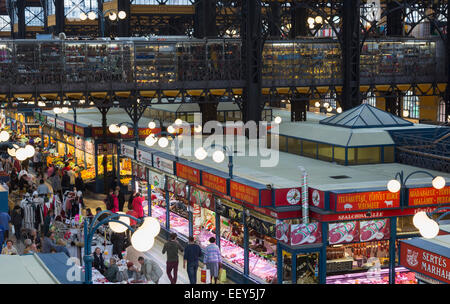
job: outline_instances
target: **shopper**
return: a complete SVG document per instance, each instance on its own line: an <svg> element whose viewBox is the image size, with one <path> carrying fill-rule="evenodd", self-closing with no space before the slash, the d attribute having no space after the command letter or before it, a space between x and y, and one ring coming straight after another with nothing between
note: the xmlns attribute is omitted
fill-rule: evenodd
<svg viewBox="0 0 450 304"><path fill-rule="evenodd" d="M33 242L31 239L26 239L24 242L25 248L23 254L29 254L38 253L37 246Z"/></svg>
<svg viewBox="0 0 450 304"><path fill-rule="evenodd" d="M106 209L112 212L116 212L115 210L114 201L114 192L112 188L109 192L109 193L105 200ZM117 208L118 206L118 201L117 203Z"/></svg>
<svg viewBox="0 0 450 304"><path fill-rule="evenodd" d="M184 253L184 257L183 268L186 269L186 263L187 265L187 271L190 283L191 284L196 284L197 282L197 274L199 258L202 256L202 252L200 247L199 245L195 243L194 237L190 236L189 238L189 242L185 249Z"/></svg>
<svg viewBox="0 0 450 304"><path fill-rule="evenodd" d="M101 215L98 218L98 222L100 222L107 217L108 217L108 213L107 215L106 213ZM99 207L97 207L96 210L96 215L97 215L102 212L102 209Z"/></svg>
<svg viewBox="0 0 450 304"><path fill-rule="evenodd" d="M40 236L35 228L31 228L30 233L28 236L28 238L32 240L32 241L36 246L36 247L39 251L41 248L41 241Z"/></svg>
<svg viewBox="0 0 450 304"><path fill-rule="evenodd" d="M219 273L220 263L221 265L222 260L220 251L219 247L215 244L216 239L212 236L209 240L210 244L206 247L205 251L205 255L204 262L209 270L210 270L211 280L211 284L212 282L213 277L216 285L217 284Z"/></svg>
<svg viewBox="0 0 450 304"><path fill-rule="evenodd" d="M10 176L10 182L9 191L10 193L18 188L19 181L17 171L15 167L13 167Z"/></svg>
<svg viewBox="0 0 450 304"><path fill-rule="evenodd" d="M88 219L90 223L92 220L93 220L94 216L90 208L86 208L86 215L85 215Z"/></svg>
<svg viewBox="0 0 450 304"><path fill-rule="evenodd" d="M20 203L18 201L11 212L11 221L14 226L16 240L19 241L21 240L21 233L22 223L24 216L24 210L20 207Z"/></svg>
<svg viewBox="0 0 450 304"><path fill-rule="evenodd" d="M144 196L143 198L139 192L138 192L133 200L133 204L132 209L137 213L138 217L139 218L143 218L144 216L143 204L142 204L144 200Z"/></svg>
<svg viewBox="0 0 450 304"><path fill-rule="evenodd" d="M63 173L61 181L62 192L65 193L67 191L71 191L70 178L67 170L64 170Z"/></svg>
<svg viewBox="0 0 450 304"><path fill-rule="evenodd" d="M116 282L118 281L117 278L119 271L119 269L117 265L116 264L116 260L113 258L110 259L110 264L106 269L104 273L105 278L109 281L112 282Z"/></svg>
<svg viewBox="0 0 450 304"><path fill-rule="evenodd" d="M43 179L41 178L39 182L39 186L37 187L37 191L39 196L44 197L48 195L49 193L49 189L47 185L45 184Z"/></svg>
<svg viewBox="0 0 450 304"><path fill-rule="evenodd" d="M70 182L70 189L73 190L74 190L76 177L74 172L73 169L71 169L67 171L67 175L69 176Z"/></svg>
<svg viewBox="0 0 450 304"><path fill-rule="evenodd" d="M182 253L183 251L183 247L178 243L177 238L177 234L173 232L170 236L170 240L165 243L163 248L162 250L162 254L163 254L167 253L166 272L168 276L171 283L172 284L176 284L177 279L178 267L178 263L179 259L178 255L179 249ZM173 270L173 274L172 276L172 272Z"/></svg>
<svg viewBox="0 0 450 304"><path fill-rule="evenodd" d="M118 198L118 203L119 211L123 211L125 201L125 197L123 192L120 187L121 186L117 186L116 189L116 193L115 193Z"/></svg>
<svg viewBox="0 0 450 304"><path fill-rule="evenodd" d="M70 254L67 249L66 246L57 245L55 242L55 236L54 232L48 232L47 236L45 237L44 238L42 246L42 253L49 253L53 250L55 250L55 252L64 252L69 258L70 256Z"/></svg>
<svg viewBox="0 0 450 304"><path fill-rule="evenodd" d="M5 212L0 212L0 227L4 232L4 239L8 239L9 237L9 223L11 220L11 218L9 214Z"/></svg>
<svg viewBox="0 0 450 304"><path fill-rule="evenodd" d="M130 196L128 200L128 210L132 210L133 208L133 201L137 194L137 191L134 191Z"/></svg>
<svg viewBox="0 0 450 304"><path fill-rule="evenodd" d="M4 255L18 255L18 251L17 250L13 245L13 241L11 240L7 240L6 243L6 245L2 250L1 254Z"/></svg>
<svg viewBox="0 0 450 304"><path fill-rule="evenodd" d="M38 146L35 150L35 153L33 157L33 167L36 172L40 172L41 171L42 161L42 152L41 154L40 150Z"/></svg>
<svg viewBox="0 0 450 304"><path fill-rule="evenodd" d="M162 276L163 272L159 266L155 261L149 259L145 259L141 255L138 259L138 261L141 266L140 274L144 276L147 281L151 281L155 283L156 284L158 284L159 280Z"/></svg>
<svg viewBox="0 0 450 304"><path fill-rule="evenodd" d="M113 245L113 255L117 255L121 261L122 257L122 252L125 251L125 242L126 234L124 233L115 233L113 232L111 236L111 242Z"/></svg>
<svg viewBox="0 0 450 304"><path fill-rule="evenodd" d="M53 193L59 195L61 200L63 199L63 197L61 179L59 175L59 169L55 168L50 178L49 179L51 183L51 185L53 189Z"/></svg>
<svg viewBox="0 0 450 304"><path fill-rule="evenodd" d="M81 174L79 171L78 175L75 180L75 186L78 191L80 191L84 192L85 190L85 185L83 180L81 176Z"/></svg>
<svg viewBox="0 0 450 304"><path fill-rule="evenodd" d="M43 235L47 235L47 234L49 231L51 225L54 219L54 213L53 209L50 209L47 213L47 214L44 219L43 230L42 228Z"/></svg>
<svg viewBox="0 0 450 304"><path fill-rule="evenodd" d="M104 274L106 267L104 263L104 259L100 248L98 247L94 250L93 257L94 257L92 266L96 269L102 274Z"/></svg>

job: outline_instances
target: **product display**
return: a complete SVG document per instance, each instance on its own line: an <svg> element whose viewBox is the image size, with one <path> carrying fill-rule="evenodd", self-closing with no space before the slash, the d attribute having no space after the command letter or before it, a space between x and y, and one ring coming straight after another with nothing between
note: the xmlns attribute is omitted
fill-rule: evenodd
<svg viewBox="0 0 450 304"><path fill-rule="evenodd" d="M387 269L382 269L380 270L373 271L362 273L355 273L342 275L332 276L327 276L326 284L388 284L389 282L388 276L389 270ZM409 272L406 268L400 267L396 268L395 284L417 284L417 280L415 276L414 272Z"/></svg>

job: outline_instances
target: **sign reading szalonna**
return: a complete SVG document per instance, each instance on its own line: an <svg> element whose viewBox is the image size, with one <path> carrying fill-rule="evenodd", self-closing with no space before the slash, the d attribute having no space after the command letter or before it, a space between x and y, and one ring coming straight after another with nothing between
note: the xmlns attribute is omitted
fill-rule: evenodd
<svg viewBox="0 0 450 304"><path fill-rule="evenodd" d="M450 283L450 235L442 235L444 236L439 236L431 240L427 240L423 238L416 238L400 242L400 264L405 267L422 274L438 280L445 283Z"/></svg>

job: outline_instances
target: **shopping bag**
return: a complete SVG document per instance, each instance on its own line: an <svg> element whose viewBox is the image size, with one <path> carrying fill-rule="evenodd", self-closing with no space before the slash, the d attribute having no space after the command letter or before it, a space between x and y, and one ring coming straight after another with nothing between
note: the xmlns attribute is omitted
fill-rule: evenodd
<svg viewBox="0 0 450 304"><path fill-rule="evenodd" d="M15 229L13 224L11 227L11 231L12 235L15 235Z"/></svg>
<svg viewBox="0 0 450 304"><path fill-rule="evenodd" d="M225 283L227 280L226 270L222 268L219 271L219 280L221 283Z"/></svg>
<svg viewBox="0 0 450 304"><path fill-rule="evenodd" d="M205 265L201 271L201 277L200 275L201 281L202 283L209 284L211 281L210 270L206 268L206 266Z"/></svg>

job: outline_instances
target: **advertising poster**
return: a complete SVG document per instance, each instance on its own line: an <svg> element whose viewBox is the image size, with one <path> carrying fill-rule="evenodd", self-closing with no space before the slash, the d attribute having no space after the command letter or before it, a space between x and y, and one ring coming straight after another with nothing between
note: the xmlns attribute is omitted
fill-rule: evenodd
<svg viewBox="0 0 450 304"><path fill-rule="evenodd" d="M320 224L316 222L317 223L301 224L297 224L291 225L290 230L291 230L290 235L290 244L294 246L298 245L307 244L311 244L321 242L322 238L321 227L320 229Z"/></svg>
<svg viewBox="0 0 450 304"><path fill-rule="evenodd" d="M360 221L360 242L366 242L387 239L389 239L390 235L389 219L375 219L377 220Z"/></svg>
<svg viewBox="0 0 450 304"><path fill-rule="evenodd" d="M329 223L329 244L338 244L349 243L359 241L359 223L356 221L351 221L351 222Z"/></svg>
<svg viewBox="0 0 450 304"><path fill-rule="evenodd" d="M287 223L287 222L280 220L276 220L276 239L283 242L287 244L289 244L290 240L290 224Z"/></svg>

